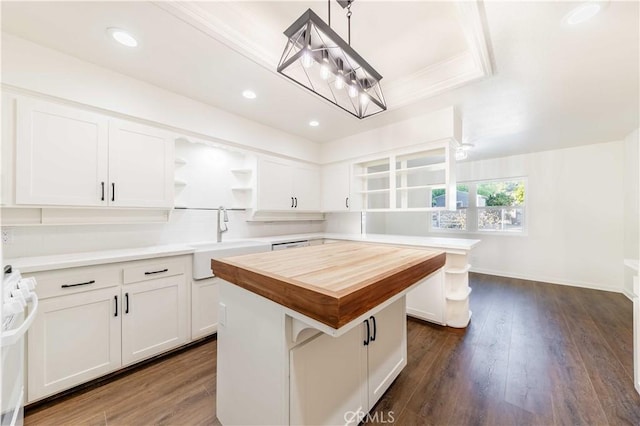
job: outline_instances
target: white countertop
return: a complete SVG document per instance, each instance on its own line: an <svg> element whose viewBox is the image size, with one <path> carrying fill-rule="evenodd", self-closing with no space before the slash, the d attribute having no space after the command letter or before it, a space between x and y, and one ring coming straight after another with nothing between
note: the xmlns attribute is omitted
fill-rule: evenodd
<svg viewBox="0 0 640 426"><path fill-rule="evenodd" d="M23 273L27 273L68 268L136 260L195 253L196 249L188 244L201 244L199 242L168 245L100 251L73 253L57 255L15 258L3 260L5 264L9 264ZM285 235L240 239L232 241L258 241L273 244L295 241L321 239L327 239L344 240L438 248L447 251L470 251L480 240L449 238L421 237L394 235L372 234L364 234L310 233L304 234Z"/></svg>

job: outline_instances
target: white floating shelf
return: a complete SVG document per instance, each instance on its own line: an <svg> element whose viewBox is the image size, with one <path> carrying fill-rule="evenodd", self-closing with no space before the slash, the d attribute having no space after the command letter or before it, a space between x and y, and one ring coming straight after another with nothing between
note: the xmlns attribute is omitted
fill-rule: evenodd
<svg viewBox="0 0 640 426"><path fill-rule="evenodd" d="M248 174L253 172L253 170L249 168L240 168L238 169L231 169L232 174L233 173L242 174Z"/></svg>
<svg viewBox="0 0 640 426"><path fill-rule="evenodd" d="M176 179L175 178L174 183L177 186L186 186L187 184L187 182L182 180Z"/></svg>
<svg viewBox="0 0 640 426"><path fill-rule="evenodd" d="M183 165L187 164L187 163L186 159L180 157L176 157L174 162L178 165Z"/></svg>
<svg viewBox="0 0 640 426"><path fill-rule="evenodd" d="M470 270L471 266L472 265L468 264L467 265L461 268L451 268L445 269L445 271L444 272L448 274L462 274L466 273Z"/></svg>
<svg viewBox="0 0 640 426"><path fill-rule="evenodd" d="M466 293L461 293L449 295L445 296L448 301L457 301L455 302L462 301L466 301L469 297L472 291L472 288L468 287Z"/></svg>
<svg viewBox="0 0 640 426"><path fill-rule="evenodd" d="M233 186L232 191L252 191L253 188L249 187L234 187Z"/></svg>

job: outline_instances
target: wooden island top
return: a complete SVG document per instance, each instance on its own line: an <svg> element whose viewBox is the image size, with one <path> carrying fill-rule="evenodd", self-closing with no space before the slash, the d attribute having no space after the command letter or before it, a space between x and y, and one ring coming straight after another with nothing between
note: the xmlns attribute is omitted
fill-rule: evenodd
<svg viewBox="0 0 640 426"><path fill-rule="evenodd" d="M343 326L444 266L445 254L438 250L354 242L341 242L286 250L244 255L212 260L211 267L214 275L336 329Z"/></svg>

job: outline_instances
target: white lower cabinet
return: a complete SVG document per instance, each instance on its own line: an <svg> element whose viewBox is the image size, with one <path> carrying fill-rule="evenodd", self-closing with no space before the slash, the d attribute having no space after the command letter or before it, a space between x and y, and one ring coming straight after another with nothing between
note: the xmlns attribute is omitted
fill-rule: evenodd
<svg viewBox="0 0 640 426"><path fill-rule="evenodd" d="M121 324L119 303L120 287L107 288L47 299L40 302L40 310L28 332L28 402L33 401L64 390L115 370L121 366Z"/></svg>
<svg viewBox="0 0 640 426"><path fill-rule="evenodd" d="M405 299L401 298L384 309L368 318L363 324L338 337L322 334L290 350L290 424L358 424L376 403L407 364Z"/></svg>
<svg viewBox="0 0 640 426"><path fill-rule="evenodd" d="M191 304L191 338L195 339L215 333L217 331L218 323L219 278L215 277L209 279L197 280L192 281Z"/></svg>
<svg viewBox="0 0 640 426"><path fill-rule="evenodd" d="M186 256L56 270L32 274L38 282L37 293L41 301L39 311L28 333L27 368L28 382L28 402L33 402L117 370L122 367L164 352L187 342L189 312L187 278L190 282L190 258Z"/></svg>
<svg viewBox="0 0 640 426"><path fill-rule="evenodd" d="M188 339L187 332L187 315L188 311L187 288L184 275L178 275L123 286L122 325L122 362L124 366L128 365L186 343Z"/></svg>
<svg viewBox="0 0 640 426"><path fill-rule="evenodd" d="M445 319L444 272L441 270L440 270L422 280L420 284L410 291L407 295L407 314L424 320L444 325Z"/></svg>

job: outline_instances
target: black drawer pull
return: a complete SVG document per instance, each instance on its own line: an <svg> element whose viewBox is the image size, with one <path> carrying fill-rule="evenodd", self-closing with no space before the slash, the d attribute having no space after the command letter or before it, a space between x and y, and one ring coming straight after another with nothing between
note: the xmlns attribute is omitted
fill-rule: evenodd
<svg viewBox="0 0 640 426"><path fill-rule="evenodd" d="M125 293L125 314L128 314L129 312L129 294L127 293Z"/></svg>
<svg viewBox="0 0 640 426"><path fill-rule="evenodd" d="M364 320L364 323L366 323L366 340L363 342L365 346L369 345L370 341L370 325L368 320Z"/></svg>
<svg viewBox="0 0 640 426"><path fill-rule="evenodd" d="M73 284L67 284L61 285L61 288L67 288L81 286L93 284L95 283L95 280L91 280L86 282Z"/></svg>
<svg viewBox="0 0 640 426"><path fill-rule="evenodd" d="M291 197L291 208L294 208L294 197Z"/></svg>
<svg viewBox="0 0 640 426"><path fill-rule="evenodd" d="M118 296L116 295L114 296L115 306L115 310L114 317L117 317L118 315Z"/></svg>
<svg viewBox="0 0 640 426"><path fill-rule="evenodd" d="M101 182L101 201L104 201L105 199L105 181Z"/></svg>
<svg viewBox="0 0 640 426"><path fill-rule="evenodd" d="M370 319L372 320L373 324L373 334L371 337L370 341L375 341L377 333L377 331L376 320L374 316L371 316Z"/></svg>
<svg viewBox="0 0 640 426"><path fill-rule="evenodd" d="M115 183L112 183L112 197L111 201L114 202L115 202Z"/></svg>
<svg viewBox="0 0 640 426"><path fill-rule="evenodd" d="M156 271L148 272L143 273L146 275L151 275L161 273L168 272L168 270L166 267L165 269Z"/></svg>
<svg viewBox="0 0 640 426"><path fill-rule="evenodd" d="M345 204L346 208L349 208L349 199L347 196L345 199Z"/></svg>

